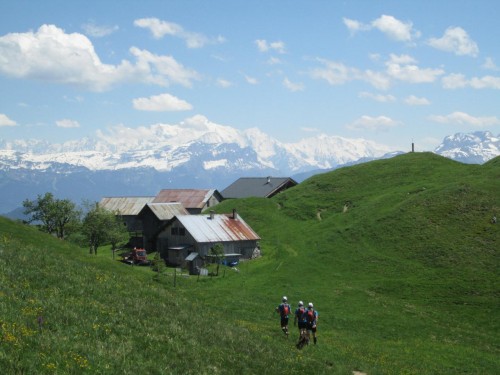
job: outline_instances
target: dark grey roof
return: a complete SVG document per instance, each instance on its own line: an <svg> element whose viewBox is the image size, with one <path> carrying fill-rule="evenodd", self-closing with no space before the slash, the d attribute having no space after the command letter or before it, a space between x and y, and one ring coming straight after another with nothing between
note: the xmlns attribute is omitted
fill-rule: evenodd
<svg viewBox="0 0 500 375"><path fill-rule="evenodd" d="M235 198L258 197L271 197L280 192L296 185L298 183L289 177L248 177L246 178L241 178L237 180L221 192L221 195L226 199Z"/></svg>

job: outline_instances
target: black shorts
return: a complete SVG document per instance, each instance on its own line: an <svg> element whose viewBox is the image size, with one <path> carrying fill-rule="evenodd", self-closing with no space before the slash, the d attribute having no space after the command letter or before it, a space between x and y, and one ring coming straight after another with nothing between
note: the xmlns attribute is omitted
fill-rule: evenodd
<svg viewBox="0 0 500 375"><path fill-rule="evenodd" d="M300 330L308 328L307 327L307 323L302 321L299 321L298 323L298 327Z"/></svg>
<svg viewBox="0 0 500 375"><path fill-rule="evenodd" d="M281 326L283 327L288 325L289 319L288 317L281 317Z"/></svg>
<svg viewBox="0 0 500 375"><path fill-rule="evenodd" d="M310 323L307 323L307 330L315 333L317 331L317 327Z"/></svg>

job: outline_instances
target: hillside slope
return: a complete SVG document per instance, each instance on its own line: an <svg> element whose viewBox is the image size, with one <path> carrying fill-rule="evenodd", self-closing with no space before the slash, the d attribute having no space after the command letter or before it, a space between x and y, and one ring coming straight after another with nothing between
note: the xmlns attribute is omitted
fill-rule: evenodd
<svg viewBox="0 0 500 375"><path fill-rule="evenodd" d="M279 373L351 374L356 371L372 374L494 373L500 367L499 296L499 266L500 224L491 224L491 216L500 214L500 157L482 165L466 165L429 153L412 153L317 175L271 199L229 200L214 207L219 212L229 212L234 208L261 235L262 258L240 264L237 270L223 267L218 278L178 277L174 288L171 274L156 282L157 275L146 268L127 267L104 256L96 258L86 254L86 249L78 249L24 226L0 219L0 299L1 335L0 368L16 373L177 373L228 374ZM313 301L320 314L318 345L295 349L296 330L292 325L288 341L279 330L279 319L274 309L285 294L295 308L297 300ZM36 318L44 318L41 327Z"/></svg>

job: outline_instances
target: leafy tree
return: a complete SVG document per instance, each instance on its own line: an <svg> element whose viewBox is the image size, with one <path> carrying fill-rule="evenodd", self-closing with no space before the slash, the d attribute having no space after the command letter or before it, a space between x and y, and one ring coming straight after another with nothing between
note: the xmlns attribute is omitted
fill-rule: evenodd
<svg viewBox="0 0 500 375"><path fill-rule="evenodd" d="M74 225L79 222L80 212L76 207L74 203L67 199L55 199L52 193L45 193L45 195L38 195L36 200L31 201L27 199L23 202L24 212L25 215L30 216L29 223L35 222L39 222L42 230L50 234L54 234L59 238L64 239L68 231Z"/></svg>
<svg viewBox="0 0 500 375"><path fill-rule="evenodd" d="M97 251L98 247L106 243L111 243L114 250L119 242L124 240L127 238L128 232L123 224L116 214L101 207L96 203L93 207L89 209L84 218L82 224L82 231L86 239L89 246L89 253L97 255Z"/></svg>
<svg viewBox="0 0 500 375"><path fill-rule="evenodd" d="M216 276L220 275L219 274L219 269L222 258L223 260L224 254L224 248L222 244L218 243L211 247L210 252L215 258L217 266L216 271Z"/></svg>

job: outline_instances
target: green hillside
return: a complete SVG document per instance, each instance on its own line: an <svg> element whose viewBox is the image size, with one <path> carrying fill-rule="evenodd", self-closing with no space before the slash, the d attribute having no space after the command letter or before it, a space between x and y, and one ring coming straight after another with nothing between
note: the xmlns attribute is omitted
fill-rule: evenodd
<svg viewBox="0 0 500 375"><path fill-rule="evenodd" d="M80 249L13 222L0 219L0 368L10 373L62 373L235 374L320 373L351 374L356 371L368 374L473 374L496 373L500 367L499 274L500 223L492 225L491 218L500 215L500 157L481 166L461 164L430 153L410 153L386 160L376 161L317 175L271 199L249 199L226 201L215 207L217 212L229 212L234 208L261 235L262 258L240 264L237 270L223 267L219 277L204 278L154 274L149 268L129 267L111 259L109 254L93 257ZM312 301L319 312L318 345L310 345L299 352L295 347L296 327L288 341L280 331L278 315L273 311L285 294L295 307L298 300Z"/></svg>

